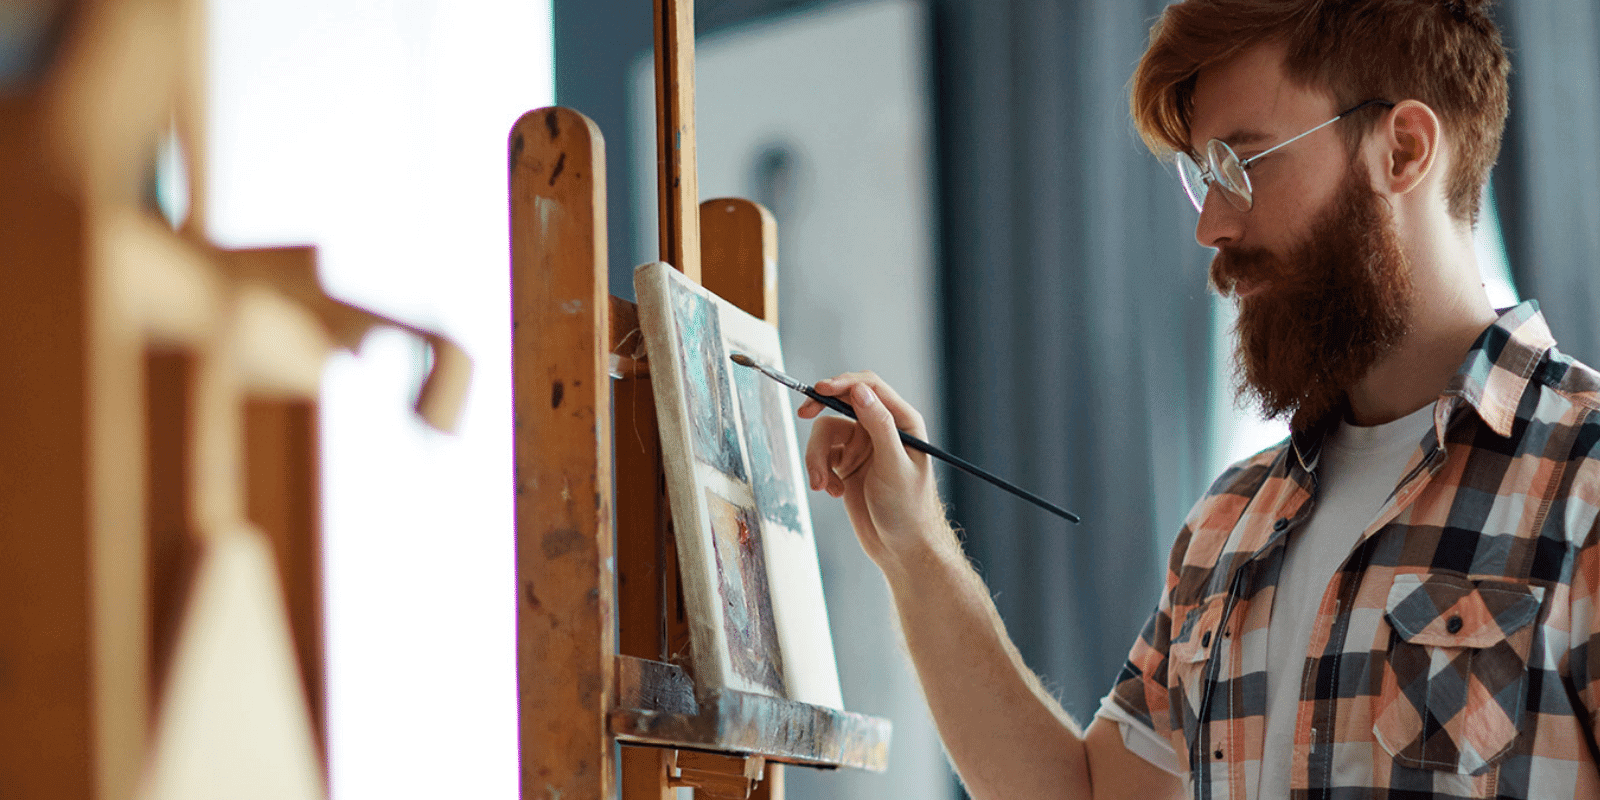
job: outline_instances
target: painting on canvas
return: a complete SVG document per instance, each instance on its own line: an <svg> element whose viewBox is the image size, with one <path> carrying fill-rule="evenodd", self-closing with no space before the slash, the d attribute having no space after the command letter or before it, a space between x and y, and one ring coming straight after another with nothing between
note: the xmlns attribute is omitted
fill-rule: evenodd
<svg viewBox="0 0 1600 800"><path fill-rule="evenodd" d="M777 329L703 290L667 264L641 266L634 276L640 319L648 350L692 642L695 679L704 688L732 688L842 709L842 705L815 544L805 495L791 399L783 388L755 371L733 365L728 354L738 351L781 371L783 362Z"/></svg>

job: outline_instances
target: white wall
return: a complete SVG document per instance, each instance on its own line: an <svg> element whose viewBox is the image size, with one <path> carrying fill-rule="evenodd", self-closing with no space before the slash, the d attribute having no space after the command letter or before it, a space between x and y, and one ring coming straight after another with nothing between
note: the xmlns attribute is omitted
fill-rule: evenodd
<svg viewBox="0 0 1600 800"><path fill-rule="evenodd" d="M329 710L335 798L515 798L517 791L510 407L506 136L516 117L553 99L549 0L232 0L211 3L209 143L212 235L226 246L313 243L320 248L322 279L332 294L384 313L441 330L466 346L478 368L458 437L424 429L407 408L421 374L420 350L398 335L374 335L358 357L337 357L328 369L323 400Z"/></svg>

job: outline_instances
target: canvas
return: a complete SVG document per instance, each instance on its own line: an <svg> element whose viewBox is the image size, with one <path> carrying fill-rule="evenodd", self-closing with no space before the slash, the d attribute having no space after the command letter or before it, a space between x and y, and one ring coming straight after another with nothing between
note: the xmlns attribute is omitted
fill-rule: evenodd
<svg viewBox="0 0 1600 800"><path fill-rule="evenodd" d="M784 388L755 371L733 365L728 354L739 351L781 371L783 363L777 329L704 290L665 263L642 265L634 274L640 321L648 351L693 651L693 672L700 689L730 688L843 709L806 494L792 406Z"/></svg>

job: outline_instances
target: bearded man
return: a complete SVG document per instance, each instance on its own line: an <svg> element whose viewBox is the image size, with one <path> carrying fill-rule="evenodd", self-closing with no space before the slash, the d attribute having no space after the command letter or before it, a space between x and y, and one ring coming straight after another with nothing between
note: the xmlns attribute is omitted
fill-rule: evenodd
<svg viewBox="0 0 1600 800"><path fill-rule="evenodd" d="M1289 417L1290 439L1225 471L1191 513L1174 547L1161 600L1091 726L1081 732L1026 669L944 517L927 458L900 446L896 428L924 437L922 418L875 375L856 372L817 384L818 391L851 401L861 419L817 418L805 456L812 486L843 498L863 548L886 575L912 658L947 750L973 797L1466 797L1539 798L1600 796L1596 720L1600 705L1600 375L1560 353L1533 302L1496 313L1482 288L1470 233L1506 118L1508 61L1485 0L1185 0L1165 10L1132 82L1133 118L1153 151L1173 155L1199 216L1197 240L1214 251L1212 285L1240 305L1238 359L1244 387L1269 415ZM817 417L821 405L807 401L800 416Z"/></svg>

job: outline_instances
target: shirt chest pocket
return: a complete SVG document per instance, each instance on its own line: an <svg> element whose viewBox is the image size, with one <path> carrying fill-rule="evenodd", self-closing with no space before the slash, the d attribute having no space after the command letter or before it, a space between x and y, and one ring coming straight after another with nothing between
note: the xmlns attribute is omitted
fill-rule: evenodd
<svg viewBox="0 0 1600 800"><path fill-rule="evenodd" d="M1492 580L1475 581L1452 575L1400 575L1395 578L1387 599L1385 617L1392 631L1373 712L1375 738L1397 763L1408 767L1471 774L1485 773L1513 745L1523 718L1527 687L1527 662L1543 588Z"/></svg>
<svg viewBox="0 0 1600 800"><path fill-rule="evenodd" d="M1184 730L1188 741L1196 741L1197 729L1204 703L1208 684L1206 679L1207 665L1222 638L1220 623L1225 606L1225 598L1218 596L1185 612L1169 648L1168 668L1173 728Z"/></svg>

